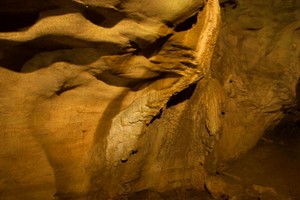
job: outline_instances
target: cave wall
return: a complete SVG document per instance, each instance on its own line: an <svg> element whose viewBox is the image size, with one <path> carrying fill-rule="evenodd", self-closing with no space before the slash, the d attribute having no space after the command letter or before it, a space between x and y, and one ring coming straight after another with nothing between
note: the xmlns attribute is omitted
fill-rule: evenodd
<svg viewBox="0 0 300 200"><path fill-rule="evenodd" d="M164 108L171 96L195 83L207 75L214 46L217 38L220 19L220 9L217 1L212 0L205 3L201 0L160 2L120 1L48 1L38 6L30 7L38 2L28 1L19 4L15 1L1 1L3 15L9 16L11 21L4 26L0 34L1 50L0 68L1 72L0 86L1 90L1 150L0 154L1 172L1 198L8 199L100 199L104 199L127 195L137 191L152 187L153 183L144 178L137 184L133 183L143 171L141 166L147 162L147 158L135 155L142 155L138 142L148 127ZM153 189L164 191L171 189L168 182ZM15 21L20 21L14 26L9 25ZM165 6L170 12L164 12ZM26 16L32 17L28 22Z"/></svg>
<svg viewBox="0 0 300 200"><path fill-rule="evenodd" d="M220 1L222 23L220 24L218 2L213 0L170 1L85 1L57 0L40 2L29 0L20 4L13 1L2 1L0 7L1 15L10 18L0 30L0 106L1 147L0 156L0 199L91 199L122 198L136 199L197 198L206 196L202 192L209 173L215 173L224 162L238 157L253 147L265 131L275 126L288 110L296 105L296 86L300 76L299 2L274 0L260 1ZM21 18L27 18L21 23L15 23Z"/></svg>
<svg viewBox="0 0 300 200"><path fill-rule="evenodd" d="M238 157L240 154L245 152L255 144L265 131L274 127L285 114L288 109L297 106L297 85L300 75L300 55L299 51L300 39L299 35L300 17L299 13L300 1L252 1L252 2L240 0L233 4L223 4L222 15L222 25L221 32L212 65L213 76L220 81L226 95L223 110L224 114L223 119L222 134L219 145L217 154L220 160L226 160Z"/></svg>

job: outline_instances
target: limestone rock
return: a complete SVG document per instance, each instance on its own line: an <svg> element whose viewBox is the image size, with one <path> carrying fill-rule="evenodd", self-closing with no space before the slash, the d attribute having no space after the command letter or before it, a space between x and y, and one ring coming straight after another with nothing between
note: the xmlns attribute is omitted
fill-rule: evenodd
<svg viewBox="0 0 300 200"><path fill-rule="evenodd" d="M224 162L238 157L253 147L266 131L273 128L287 113L292 112L295 124L299 121L299 83L300 71L299 2L274 0L259 1L233 0L165 0L47 0L43 1L31 0L1 0L0 5L0 148L0 199L110 199L117 198L180 199L207 198L206 187L214 198L221 198L226 188L234 191L228 195L232 199L240 197L236 192L242 189L233 187L222 180L212 178L208 173L215 173ZM263 191L258 186L250 191Z"/></svg>
<svg viewBox="0 0 300 200"><path fill-rule="evenodd" d="M89 198L96 199L104 199L130 194L139 190L148 189L151 184L145 176L140 182L134 183L141 172L154 173L141 167L149 160L140 156L140 141L152 119L164 109L171 96L188 87L208 75L211 60L220 22L220 12L218 1L210 0L205 3L201 0L181 1L66 1L48 1L44 4L27 10L36 1L26 1L23 8L14 2L2 2L11 16L16 14L10 7L17 7L16 12L34 12L39 14L30 24L25 23L15 27L5 27L0 31L1 55L0 99L1 105L1 151L0 155L1 199L52 199L53 195L59 199ZM179 187L166 182L156 186L157 190L164 191ZM183 174L179 173L176 179L181 180ZM15 193L16 189L25 192Z"/></svg>
<svg viewBox="0 0 300 200"><path fill-rule="evenodd" d="M222 27L212 66L213 76L219 80L225 94L223 111L222 130L219 146L218 160L224 160L236 158L250 149L267 130L275 126L290 108L295 109L299 101L297 89L299 82L300 72L299 57L300 53L299 20L300 16L299 13L300 1L252 1L241 0L237 1L225 1L222 5Z"/></svg>

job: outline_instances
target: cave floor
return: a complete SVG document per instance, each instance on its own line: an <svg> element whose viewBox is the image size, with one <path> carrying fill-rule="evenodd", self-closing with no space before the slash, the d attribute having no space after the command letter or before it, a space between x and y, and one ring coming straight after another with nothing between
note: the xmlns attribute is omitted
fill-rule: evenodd
<svg viewBox="0 0 300 200"><path fill-rule="evenodd" d="M133 200L144 199L162 199L217 200L296 200L300 199L300 124L290 126L282 127L278 130L266 134L262 137L254 148L238 159L229 163L219 169L216 175L211 175L206 183L206 191L185 191L183 195L178 195L176 191L163 194L159 194L147 190L133 195L129 199ZM178 193L182 194L182 191Z"/></svg>
<svg viewBox="0 0 300 200"><path fill-rule="evenodd" d="M230 163L225 167L218 171L217 177L221 178L226 184L228 186L223 193L232 193L228 195L237 199L289 199L293 200L300 199L300 124L297 125L281 127L273 133L265 134L254 148L239 159Z"/></svg>

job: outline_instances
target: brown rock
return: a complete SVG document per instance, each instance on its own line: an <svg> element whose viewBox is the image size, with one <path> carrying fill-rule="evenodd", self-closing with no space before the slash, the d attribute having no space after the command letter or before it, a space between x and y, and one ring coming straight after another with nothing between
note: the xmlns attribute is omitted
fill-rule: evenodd
<svg viewBox="0 0 300 200"><path fill-rule="evenodd" d="M222 20L221 24L219 2L215 0L168 0L164 1L144 0L49 0L41 2L36 0L16 1L2 0L0 4L0 29L0 186L0 199L93 199L126 198L179 199L208 198L203 192L205 184L213 198L238 198L241 188L230 185L219 178L207 174L216 172L217 168L225 162L238 157L252 148L267 130L275 126L281 118L289 112L293 113L293 122L299 121L299 48L299 3L295 1L271 1L221 0ZM259 193L271 193L268 189L257 186L253 189Z"/></svg>

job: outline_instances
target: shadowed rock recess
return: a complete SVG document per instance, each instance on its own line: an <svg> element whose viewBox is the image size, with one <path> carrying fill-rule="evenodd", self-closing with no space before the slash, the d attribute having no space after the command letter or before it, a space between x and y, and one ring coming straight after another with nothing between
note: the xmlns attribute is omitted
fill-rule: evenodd
<svg viewBox="0 0 300 200"><path fill-rule="evenodd" d="M300 173L299 127L300 116L300 1L294 0L219 0L84 0L0 0L0 199L7 200L56 200L155 199L201 199L205 200L220 199L300 199Z"/></svg>

